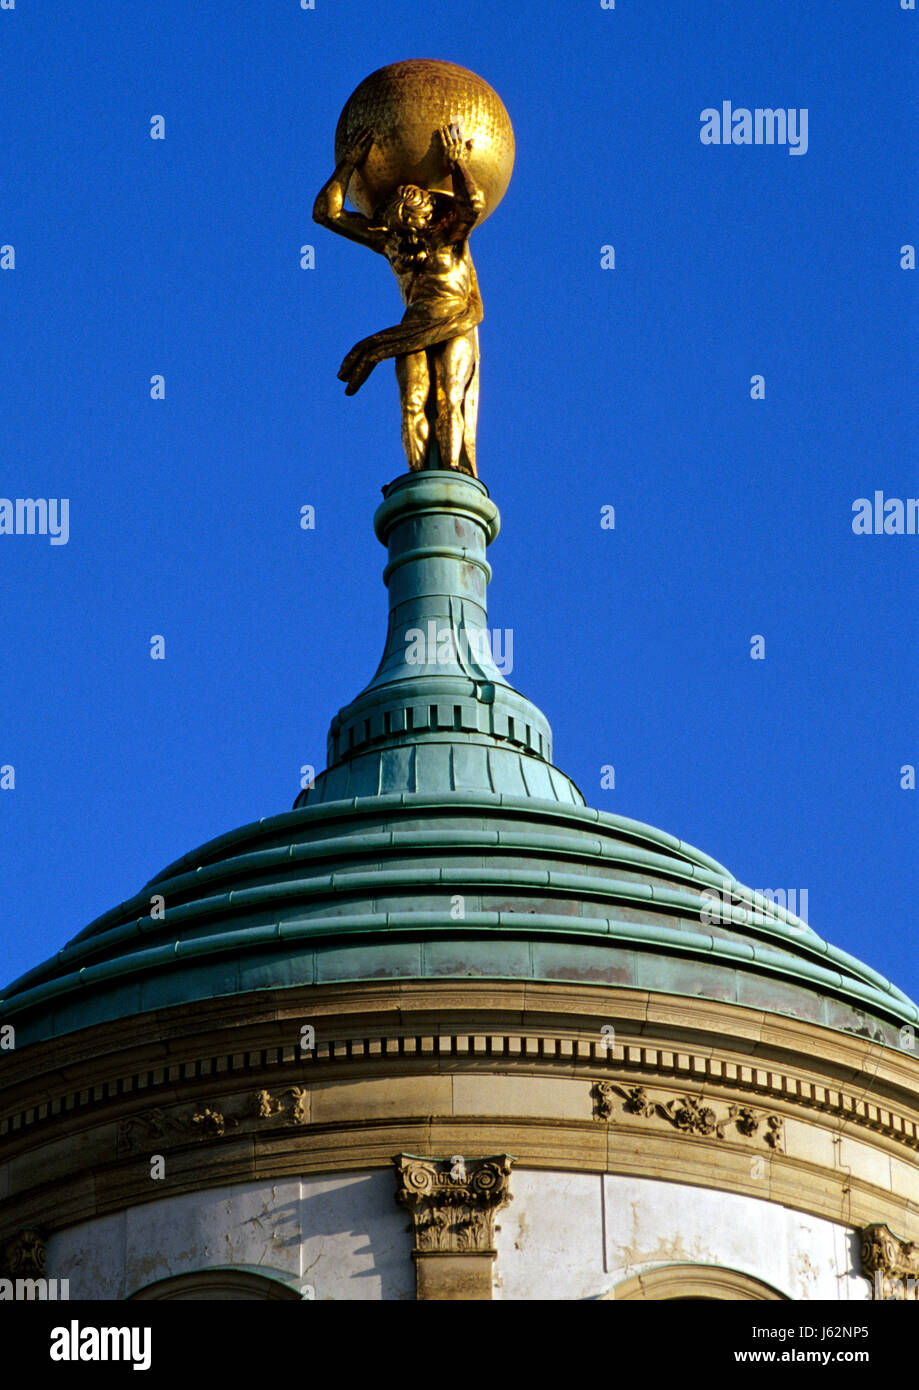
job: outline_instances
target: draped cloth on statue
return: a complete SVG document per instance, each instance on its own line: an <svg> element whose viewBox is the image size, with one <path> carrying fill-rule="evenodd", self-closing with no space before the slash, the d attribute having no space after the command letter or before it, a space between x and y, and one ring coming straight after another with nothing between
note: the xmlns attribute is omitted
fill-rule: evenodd
<svg viewBox="0 0 919 1390"><path fill-rule="evenodd" d="M470 265L471 281L468 295L462 297L443 292L443 288L429 282L418 286L418 294L407 307L401 323L371 335L357 343L345 357L338 374L339 379L348 382L346 394L354 394L379 362L435 347L468 333L473 333L474 363L464 398L465 442L471 465L475 467L474 446L478 399L478 335L476 330L483 317L482 303L474 270Z"/></svg>

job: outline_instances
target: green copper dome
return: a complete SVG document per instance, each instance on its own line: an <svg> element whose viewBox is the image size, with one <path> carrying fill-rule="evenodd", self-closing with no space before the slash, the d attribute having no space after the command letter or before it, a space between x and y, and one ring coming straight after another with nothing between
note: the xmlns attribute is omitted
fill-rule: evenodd
<svg viewBox="0 0 919 1390"><path fill-rule="evenodd" d="M821 939L803 921L745 888L716 861L664 831L586 807L579 789L552 762L551 730L544 714L507 682L491 656L486 627L487 546L498 534L498 511L481 483L458 473L434 471L403 475L388 487L376 515L376 533L388 549L389 626L383 655L372 681L331 722L327 768L289 811L224 834L162 870L139 894L94 921L53 958L9 985L0 1004L0 1018L16 1022L18 1045L107 1020L200 999L295 985L387 978L513 978L620 986L721 1000L812 1021L896 1044L901 1025L919 1021L919 1008L875 971Z"/></svg>

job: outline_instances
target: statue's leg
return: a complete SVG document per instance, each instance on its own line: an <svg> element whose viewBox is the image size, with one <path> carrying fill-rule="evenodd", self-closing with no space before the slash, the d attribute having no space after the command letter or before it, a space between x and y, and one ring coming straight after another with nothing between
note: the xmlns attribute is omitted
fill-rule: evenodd
<svg viewBox="0 0 919 1390"><path fill-rule="evenodd" d="M423 468L427 450L429 427L425 411L430 382L426 351L422 350L395 358L395 369L400 392L402 416L402 439L410 470L415 471Z"/></svg>
<svg viewBox="0 0 919 1390"><path fill-rule="evenodd" d="M454 469L459 469L464 440L464 405L465 395L475 367L475 330L449 340L437 352L435 358L435 374L437 409L436 430L442 465ZM474 459L474 448L466 453ZM474 474L474 465L470 465Z"/></svg>

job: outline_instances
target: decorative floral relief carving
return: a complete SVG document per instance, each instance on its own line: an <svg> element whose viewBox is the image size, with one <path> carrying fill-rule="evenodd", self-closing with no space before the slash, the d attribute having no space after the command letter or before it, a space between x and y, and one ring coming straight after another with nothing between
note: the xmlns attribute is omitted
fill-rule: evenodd
<svg viewBox="0 0 919 1390"><path fill-rule="evenodd" d="M729 1122L729 1116L719 1121L715 1111L710 1107L704 1106L697 1098L691 1096L670 1100L658 1107L676 1128L684 1132L706 1136L714 1134L719 1138L724 1138L726 1124Z"/></svg>
<svg viewBox="0 0 919 1390"><path fill-rule="evenodd" d="M623 1107L627 1112L635 1114L645 1118L652 1116L655 1112L654 1105L648 1099L643 1087L626 1088Z"/></svg>
<svg viewBox="0 0 919 1390"><path fill-rule="evenodd" d="M758 1131L761 1121L761 1117L752 1107L733 1105L729 1106L729 1118L733 1120L739 1132L745 1136L752 1137ZM770 1142L766 1135L766 1143Z"/></svg>
<svg viewBox="0 0 919 1390"><path fill-rule="evenodd" d="M602 1120L610 1120L613 1115L617 1089L611 1083L602 1081L594 1084L593 1091L595 1099L597 1117Z"/></svg>
<svg viewBox="0 0 919 1390"><path fill-rule="evenodd" d="M257 1118L282 1118L287 1124L303 1124L309 1122L309 1092L307 1088L292 1087L273 1096L266 1090L261 1090L256 1093L254 1099L254 1111Z"/></svg>
<svg viewBox="0 0 919 1390"><path fill-rule="evenodd" d="M173 1136L179 1127L161 1108L155 1108L143 1113L120 1120L117 1129L117 1154L121 1155L155 1147Z"/></svg>
<svg viewBox="0 0 919 1390"><path fill-rule="evenodd" d="M767 1144L777 1150L782 1152L784 1131L784 1121L781 1117L774 1114L766 1115L767 1132L764 1137Z"/></svg>
<svg viewBox="0 0 919 1390"><path fill-rule="evenodd" d="M263 1089L255 1093L253 1105L254 1111L257 1118L268 1118L280 1113L282 1107L279 1099L272 1097L267 1090Z"/></svg>
<svg viewBox="0 0 919 1390"><path fill-rule="evenodd" d="M641 1117L664 1119L680 1132L723 1139L732 1125L742 1137L751 1138L762 1132L764 1143L775 1149L781 1150L783 1131L783 1119L775 1114L767 1114L746 1105L731 1104L725 1108L717 1103L707 1104L695 1096L674 1097L662 1102L655 1102L649 1099L643 1086L621 1087L612 1082L600 1081L593 1086L597 1117L602 1120L613 1120L616 1097L621 1098L623 1112Z"/></svg>
<svg viewBox="0 0 919 1390"><path fill-rule="evenodd" d="M237 1128L239 1121L216 1104L206 1105L197 1104L191 1111L167 1113L159 1107L119 1120L116 1141L118 1156L124 1156L170 1146L187 1140L190 1133L199 1138L221 1137L230 1129Z"/></svg>
<svg viewBox="0 0 919 1390"><path fill-rule="evenodd" d="M205 1106L195 1111L191 1118L189 1123L203 1137L223 1137L228 1127L236 1127L238 1120L225 1116L223 1111L215 1107Z"/></svg>

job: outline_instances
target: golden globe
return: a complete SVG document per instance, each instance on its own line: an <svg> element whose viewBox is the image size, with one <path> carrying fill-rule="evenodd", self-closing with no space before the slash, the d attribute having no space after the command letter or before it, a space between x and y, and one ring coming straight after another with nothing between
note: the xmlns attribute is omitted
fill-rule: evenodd
<svg viewBox="0 0 919 1390"><path fill-rule="evenodd" d="M462 67L441 60L415 59L395 63L377 70L361 82L344 105L335 133L335 159L340 161L359 129L366 127L374 133L374 143L364 163L353 175L347 194L357 210L368 217L403 184L414 184L432 191L451 192L451 180L437 132L443 127L459 125L465 140L472 142L468 158L469 172L486 200L482 221L495 209L507 190L514 163L514 138L510 118L499 96L481 77Z"/></svg>

